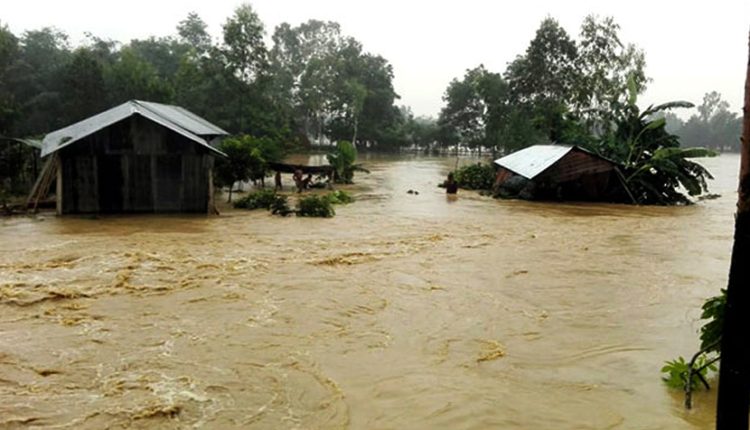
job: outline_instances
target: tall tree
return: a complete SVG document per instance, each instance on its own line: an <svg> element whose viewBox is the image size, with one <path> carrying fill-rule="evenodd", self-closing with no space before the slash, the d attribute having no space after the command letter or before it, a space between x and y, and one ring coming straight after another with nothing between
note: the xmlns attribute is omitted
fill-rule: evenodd
<svg viewBox="0 0 750 430"><path fill-rule="evenodd" d="M505 77L510 87L510 94L515 103L522 105L527 111L532 113L537 128L545 134L553 141L558 140L564 113L568 111L576 98L576 90L581 80L581 71L578 65L578 46L556 20L547 17L541 24L524 55L516 58L508 67Z"/></svg>
<svg viewBox="0 0 750 430"><path fill-rule="evenodd" d="M267 64L267 50L263 38L265 33L264 25L250 4L245 3L236 8L232 16L228 18L223 27L224 52L229 66L235 71L242 81L250 83L264 70Z"/></svg>
<svg viewBox="0 0 750 430"><path fill-rule="evenodd" d="M284 22L276 28L273 36L274 46L270 53L271 71L274 77L273 92L277 100L287 100L290 104L290 108L298 118L299 130L304 134L322 140L326 123L329 119L333 87L335 78L334 73L335 59L344 41L338 23L311 20L294 27Z"/></svg>
<svg viewBox="0 0 750 430"><path fill-rule="evenodd" d="M205 55L211 47L211 38L207 31L207 24L202 20L198 14L194 12L190 12L187 17L178 24L177 28L179 39L182 43L191 47L195 55L200 56Z"/></svg>
<svg viewBox="0 0 750 430"><path fill-rule="evenodd" d="M625 45L620 39L619 34L620 26L610 17L600 19L593 15L589 15L584 20L581 27L580 40L576 66L580 72L579 79L574 89L573 109L582 117L593 130L604 133L612 123L611 113L615 111L618 105L625 105L630 81L639 95L646 89L647 79L644 72L645 60L643 51L631 44Z"/></svg>
<svg viewBox="0 0 750 430"><path fill-rule="evenodd" d="M9 135L20 113L18 105L13 93L13 88L16 76L14 76L14 66L17 62L20 53L18 40L11 32L6 25L0 25L0 135Z"/></svg>
<svg viewBox="0 0 750 430"><path fill-rule="evenodd" d="M577 67L578 49L575 42L555 19L547 17L541 24L524 55L516 58L508 67L505 77L511 88L511 92L514 99L520 102L527 102L533 104L545 104L552 101L557 102L572 100L574 96L574 90L580 79L580 72Z"/></svg>
<svg viewBox="0 0 750 430"><path fill-rule="evenodd" d="M488 72L482 64L476 68L467 70L462 80L453 79L446 90L443 99L446 104L441 111L439 123L444 130L444 135L455 135L460 143L473 147L482 145L485 140L487 104L480 92L480 83Z"/></svg>
<svg viewBox="0 0 750 430"><path fill-rule="evenodd" d="M735 221L735 232L730 267L721 344L721 358L719 388L717 407L717 430L748 429L748 416L750 407L750 342L747 337L747 328L750 324L750 267L747 263L750 259L750 43L749 43L744 100L744 112L737 210Z"/></svg>

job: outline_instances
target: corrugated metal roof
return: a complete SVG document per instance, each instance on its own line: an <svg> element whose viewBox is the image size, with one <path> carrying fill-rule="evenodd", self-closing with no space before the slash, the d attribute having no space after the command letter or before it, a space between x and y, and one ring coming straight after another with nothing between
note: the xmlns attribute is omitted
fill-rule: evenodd
<svg viewBox="0 0 750 430"><path fill-rule="evenodd" d="M182 107L151 102L140 101L136 100L134 102L152 111L185 129L199 136L206 136L229 135L226 131L187 110Z"/></svg>
<svg viewBox="0 0 750 430"><path fill-rule="evenodd" d="M575 147L563 145L536 145L518 151L494 161L496 164L528 179L532 179L554 164L571 151Z"/></svg>
<svg viewBox="0 0 750 430"><path fill-rule="evenodd" d="M180 107L132 100L86 119L46 135L42 142L42 157L52 153L115 123L134 115L138 114L174 131L223 156L222 152L212 147L202 136L212 137L218 135L227 135L228 133L218 127Z"/></svg>

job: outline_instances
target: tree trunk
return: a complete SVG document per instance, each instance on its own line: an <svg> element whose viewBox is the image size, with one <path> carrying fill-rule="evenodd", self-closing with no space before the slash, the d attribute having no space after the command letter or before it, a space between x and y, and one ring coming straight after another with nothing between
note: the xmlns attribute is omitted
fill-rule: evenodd
<svg viewBox="0 0 750 430"><path fill-rule="evenodd" d="M358 117L355 116L354 119L353 135L351 144L356 148L356 143L358 127Z"/></svg>
<svg viewBox="0 0 750 430"><path fill-rule="evenodd" d="M741 160L734 242L730 267L724 323L722 333L720 374L716 426L717 430L738 429L748 429L748 415L750 411L750 339L746 333L750 324L750 243L750 43L745 87L744 112L741 152Z"/></svg>
<svg viewBox="0 0 750 430"><path fill-rule="evenodd" d="M232 192L234 183L231 183L229 187L228 199L227 203L231 203L232 199Z"/></svg>

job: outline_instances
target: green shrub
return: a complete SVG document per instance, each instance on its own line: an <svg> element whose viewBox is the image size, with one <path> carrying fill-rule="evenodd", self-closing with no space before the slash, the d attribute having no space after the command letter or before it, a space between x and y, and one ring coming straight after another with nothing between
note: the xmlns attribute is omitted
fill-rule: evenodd
<svg viewBox="0 0 750 430"><path fill-rule="evenodd" d="M309 196L301 198L298 202L297 215L304 217L318 217L329 218L334 216L335 212L331 202L326 196L309 195Z"/></svg>
<svg viewBox="0 0 750 430"><path fill-rule="evenodd" d="M342 190L337 190L330 193L325 196L330 202L330 203L334 205L339 204L348 204L353 202L354 198L348 193Z"/></svg>
<svg viewBox="0 0 750 430"><path fill-rule="evenodd" d="M661 371L665 374L662 378L666 385L671 388L682 389L686 386L687 379L690 369L690 363L686 362L684 358L681 356L676 359L671 361L667 361ZM710 357L705 354L701 354L698 358L695 363L692 377L690 383L691 388L696 388L700 381L700 377L706 378L709 371L716 372L718 368L713 364L706 365L709 361Z"/></svg>
<svg viewBox="0 0 750 430"><path fill-rule="evenodd" d="M241 199L234 202L234 207L239 208L252 210L255 209L270 209L272 205L276 202L278 197L275 191L270 189L262 189L257 191L249 193L249 194Z"/></svg>
<svg viewBox="0 0 750 430"><path fill-rule="evenodd" d="M492 189L496 177L495 168L490 164L477 163L470 165L461 167L454 172L454 178L460 188L475 190L488 190Z"/></svg>
<svg viewBox="0 0 750 430"><path fill-rule="evenodd" d="M295 211L289 207L288 201L286 196L277 195L272 203L269 208L274 215L287 216L293 213Z"/></svg>
<svg viewBox="0 0 750 430"><path fill-rule="evenodd" d="M694 365L693 377L690 383L691 388L695 388L700 380L698 373L705 379L709 372L717 372L717 366L713 364L706 365L719 357L721 334L723 325L726 302L726 289L722 289L720 295L708 299L702 307L701 319L708 321L700 328L701 349L702 353L698 357ZM665 375L661 378L670 388L684 388L691 365L681 356L674 360L665 362L665 366L661 370Z"/></svg>

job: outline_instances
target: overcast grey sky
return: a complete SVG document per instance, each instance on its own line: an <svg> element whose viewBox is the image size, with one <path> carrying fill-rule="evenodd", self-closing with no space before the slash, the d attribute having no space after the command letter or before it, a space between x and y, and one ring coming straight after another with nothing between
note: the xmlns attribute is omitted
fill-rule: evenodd
<svg viewBox="0 0 750 430"><path fill-rule="evenodd" d="M687 100L699 105L705 92L718 90L736 112L741 109L750 25L750 0L678 1L669 0L581 1L528 0L515 2L468 0L434 1L382 0L249 0L264 22L269 36L280 22L295 24L311 19L339 21L344 32L361 41L367 51L384 56L394 67L396 91L402 96L399 104L411 106L416 115L437 115L442 105L442 94L451 79L462 76L465 70L483 64L492 71L502 72L510 61L524 51L543 18L549 15L557 19L573 37L577 37L582 19L590 13L613 17L621 26L621 40L640 46L646 53L647 73L653 80L639 104L659 103L674 100ZM127 1L55 0L0 0L0 21L17 34L29 29L54 26L68 33L75 44L82 40L86 30L100 37L126 42L131 39L174 34L176 24L191 11L197 12L209 25L209 32L216 38L220 37L221 25L242 0Z"/></svg>

